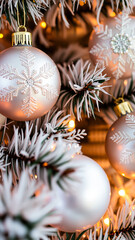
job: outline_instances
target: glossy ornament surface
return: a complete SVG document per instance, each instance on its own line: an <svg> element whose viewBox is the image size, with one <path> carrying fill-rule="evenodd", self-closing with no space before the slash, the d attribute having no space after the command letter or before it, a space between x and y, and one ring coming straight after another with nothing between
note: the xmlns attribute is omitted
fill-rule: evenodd
<svg viewBox="0 0 135 240"><path fill-rule="evenodd" d="M31 46L15 46L0 52L0 113L9 118L15 120L22 121L34 119L40 117L49 111L53 106L56 102L60 92L60 78L58 70L54 62L50 57L40 50Z"/></svg>
<svg viewBox="0 0 135 240"><path fill-rule="evenodd" d="M89 158L83 155L76 155L72 161L72 166L76 171L70 174L70 180L67 185L65 184L66 191L63 191L57 184L55 187L55 191L57 199L57 204L56 209L61 217L61 221L56 227L60 230L67 232L74 232L78 230L83 230L88 228L92 226L99 221L106 211L110 200L110 185L107 176L104 171L96 162Z"/></svg>
<svg viewBox="0 0 135 240"><path fill-rule="evenodd" d="M123 14L120 14L116 17L112 17L108 18L101 24L94 29L90 37L89 43L90 55L91 58L94 63L98 63L102 68L104 65L106 73L112 78L119 79L123 79L131 77L132 73L135 69L135 60L134 56L135 52L135 17L129 15L125 13L121 13Z"/></svg>
<svg viewBox="0 0 135 240"><path fill-rule="evenodd" d="M135 179L135 113L131 113L121 117L112 125L107 134L106 141L106 150L109 160L112 165L116 170L118 172L123 176L127 177L128 178Z"/></svg>

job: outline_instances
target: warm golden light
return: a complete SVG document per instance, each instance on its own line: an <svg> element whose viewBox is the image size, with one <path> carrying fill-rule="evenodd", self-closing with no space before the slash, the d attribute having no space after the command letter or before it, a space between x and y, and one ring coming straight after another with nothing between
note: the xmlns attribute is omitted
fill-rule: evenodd
<svg viewBox="0 0 135 240"><path fill-rule="evenodd" d="M86 0L81 0L79 3L80 6L84 6L86 4Z"/></svg>
<svg viewBox="0 0 135 240"><path fill-rule="evenodd" d="M123 174L122 172L122 176L125 176L124 172Z"/></svg>
<svg viewBox="0 0 135 240"><path fill-rule="evenodd" d="M41 27L45 29L47 25L45 21L42 21L40 24Z"/></svg>
<svg viewBox="0 0 135 240"><path fill-rule="evenodd" d="M128 81L126 80L124 80L124 85L127 86Z"/></svg>
<svg viewBox="0 0 135 240"><path fill-rule="evenodd" d="M36 174L35 175L35 179L37 179L38 178Z"/></svg>
<svg viewBox="0 0 135 240"><path fill-rule="evenodd" d="M105 225L109 226L110 221L109 218L105 218L104 221Z"/></svg>
<svg viewBox="0 0 135 240"><path fill-rule="evenodd" d="M1 40L4 36L1 32L0 35Z"/></svg>
<svg viewBox="0 0 135 240"><path fill-rule="evenodd" d="M75 121L72 119L71 119L68 124L69 131L70 129L72 131L75 127Z"/></svg>
<svg viewBox="0 0 135 240"><path fill-rule="evenodd" d="M47 161L46 163L45 161L43 164L43 167L47 167L48 165Z"/></svg>
<svg viewBox="0 0 135 240"><path fill-rule="evenodd" d="M118 192L121 197L125 197L126 194L124 189L120 189L119 192Z"/></svg>

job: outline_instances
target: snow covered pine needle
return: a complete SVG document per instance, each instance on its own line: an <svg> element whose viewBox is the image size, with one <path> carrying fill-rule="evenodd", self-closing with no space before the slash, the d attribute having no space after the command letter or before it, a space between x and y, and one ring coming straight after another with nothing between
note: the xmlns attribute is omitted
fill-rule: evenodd
<svg viewBox="0 0 135 240"><path fill-rule="evenodd" d="M46 240L49 238L46 236L50 236L55 234L57 230L51 227L48 227L48 225L54 224L59 222L59 217L54 216L55 198L53 195L53 192L50 191L44 186L40 183L37 184L37 182L29 178L27 171L24 171L21 176L19 183L13 189L12 182L12 175L10 172L8 177L6 174L3 178L3 185L0 185L0 239L3 240L19 239L20 240L37 240L41 239Z"/></svg>
<svg viewBox="0 0 135 240"><path fill-rule="evenodd" d="M64 64L64 66L58 65L59 68L61 72L62 78L62 90L60 94L58 105L58 106L62 108L70 109L70 114L76 114L78 120L82 119L81 118L82 112L88 116L89 118L91 115L91 113L94 117L94 102L96 103L96 107L97 107L99 111L99 102L102 102L99 97L99 93L102 92L106 94L108 93L105 90L106 86L103 85L104 82L109 80L109 78L105 76L107 74L103 74L104 68L100 69L99 70L97 64L95 68L92 68L90 63L89 61L83 62L83 60L77 60L79 61L75 64L69 65Z"/></svg>
<svg viewBox="0 0 135 240"><path fill-rule="evenodd" d="M41 128L39 134L36 127L34 132L32 132L33 126L29 126L29 122L26 122L25 134L24 135L22 128L20 132L19 129L14 127L14 134L12 139L9 143L5 151L5 163L12 163L7 167L12 169L13 175L18 179L22 170L29 166L29 172L34 175L36 174L39 179L42 178L45 182L47 184L49 180L49 185L51 185L51 181L56 177L59 176L59 178L66 175L70 168L69 165L73 155L80 153L81 147L76 143L70 143L65 141L60 135L58 136L52 135L49 139L47 132L45 134Z"/></svg>

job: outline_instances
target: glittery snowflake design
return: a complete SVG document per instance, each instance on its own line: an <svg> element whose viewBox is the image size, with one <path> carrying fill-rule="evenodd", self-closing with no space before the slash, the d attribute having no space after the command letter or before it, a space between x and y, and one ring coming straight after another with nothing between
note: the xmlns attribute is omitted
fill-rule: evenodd
<svg viewBox="0 0 135 240"><path fill-rule="evenodd" d="M112 38L111 42L111 46L113 50L114 53L122 54L123 52L123 54L127 52L129 47L131 43L127 34L122 34L124 35L118 34L117 34Z"/></svg>
<svg viewBox="0 0 135 240"><path fill-rule="evenodd" d="M39 72L35 67L35 60L36 60L34 55L29 49L25 48L21 52L20 56L20 60L21 64L24 68L24 70L23 70L19 73L17 69L12 67L13 66L1 65L0 68L0 74L3 78L11 80L16 81L17 87L11 86L13 85L3 88L0 92L0 97L1 101L5 101L7 102L12 101L14 97L16 97L20 94L24 95L24 96L21 109L27 117L31 116L36 110L38 107L37 100L34 96L34 95L39 93L39 92L49 100L50 98L50 100L58 96L58 92L48 81L44 81L50 78L55 74L55 70L56 66L54 66L50 63L47 63L40 67Z"/></svg>
<svg viewBox="0 0 135 240"><path fill-rule="evenodd" d="M126 150L121 153L120 162L123 163L127 164L135 161L135 154L134 150Z"/></svg>
<svg viewBox="0 0 135 240"><path fill-rule="evenodd" d="M135 26L132 21L132 23L130 23L132 18L129 18L128 14L124 13L117 15L119 16L115 18L116 20L115 25L115 29L110 28L109 26L99 25L95 30L97 35L100 40L96 45L91 48L90 53L96 56L98 64L102 67L105 66L105 67L109 66L111 70L111 71L116 79L120 79L123 75L125 72L125 68L127 63L129 63L132 70L135 69ZM111 61L111 67L109 64Z"/></svg>
<svg viewBox="0 0 135 240"><path fill-rule="evenodd" d="M134 143L135 141L135 116L133 115L128 114L126 117L125 121L127 126L132 129L133 129L133 134L132 136L126 132L122 131L119 131L113 134L110 138L113 142L117 144L121 144L124 145L124 150L125 151L121 152L120 161L123 163L127 164L135 161L135 152L134 150L130 150L125 146L129 143L133 141Z"/></svg>

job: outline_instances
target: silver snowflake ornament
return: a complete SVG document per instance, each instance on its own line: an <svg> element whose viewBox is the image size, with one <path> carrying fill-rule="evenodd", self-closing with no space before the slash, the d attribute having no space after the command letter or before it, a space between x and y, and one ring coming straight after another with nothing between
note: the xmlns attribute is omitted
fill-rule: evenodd
<svg viewBox="0 0 135 240"><path fill-rule="evenodd" d="M105 67L107 72L109 76L116 79L116 80L130 78L132 74L132 73L135 69L135 18L130 16L126 13L123 12L123 13L114 18L108 18L104 24L104 25L100 24L99 26L95 28L92 35L91 35L89 43L90 49L90 53L94 63L99 63L97 64L101 67Z"/></svg>
<svg viewBox="0 0 135 240"><path fill-rule="evenodd" d="M123 54L127 52L129 47L131 43L129 39L129 36L126 34L120 35L122 34L117 34L112 38L111 42L111 46L113 50L114 53L118 53L119 54L123 53Z"/></svg>
<svg viewBox="0 0 135 240"><path fill-rule="evenodd" d="M40 54L38 50L34 50L30 48L23 47L22 50L20 46L20 51L12 49L11 50L14 58L17 59L16 65L12 66L11 59L8 64L4 62L0 63L0 78L1 82L0 93L0 100L1 102L0 111L5 101L13 104L9 104L13 110L18 106L18 111L22 111L24 115L27 119L33 114L38 117L44 114L49 105L52 107L56 101L59 95L59 90L60 86L59 79L59 74L55 64L51 61L47 55L41 54L41 60L39 60ZM4 51L1 58L5 57ZM39 114L38 110L39 111L44 113ZM41 66L38 62L41 61Z"/></svg>

